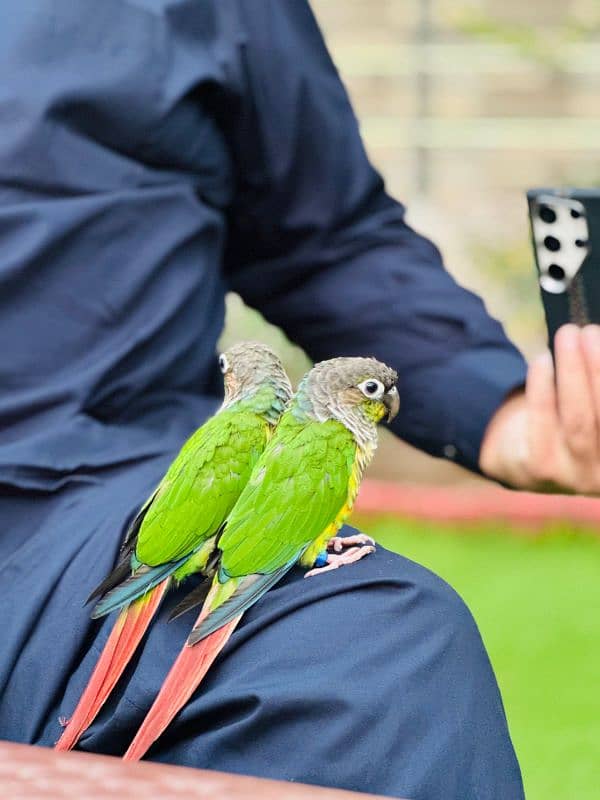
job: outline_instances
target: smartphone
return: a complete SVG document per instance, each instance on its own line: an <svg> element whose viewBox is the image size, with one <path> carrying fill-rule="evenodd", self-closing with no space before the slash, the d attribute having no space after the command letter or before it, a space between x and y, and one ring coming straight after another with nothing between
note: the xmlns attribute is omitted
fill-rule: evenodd
<svg viewBox="0 0 600 800"><path fill-rule="evenodd" d="M600 323L600 189L532 189L527 192L532 241L541 295L546 317L549 344L552 351L555 334L559 327L570 322L581 326L590 323Z"/></svg>

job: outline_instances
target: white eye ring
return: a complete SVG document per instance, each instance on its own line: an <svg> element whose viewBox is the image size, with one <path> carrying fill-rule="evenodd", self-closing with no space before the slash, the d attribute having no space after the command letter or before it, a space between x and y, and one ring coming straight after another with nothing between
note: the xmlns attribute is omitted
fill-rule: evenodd
<svg viewBox="0 0 600 800"><path fill-rule="evenodd" d="M385 386L379 380L373 379L367 379L357 386L360 390L368 399L375 400L380 400L383 396L385 392Z"/></svg>
<svg viewBox="0 0 600 800"><path fill-rule="evenodd" d="M223 354L222 353L219 357L218 362L220 370L224 375L228 370L229 368L229 363L227 357Z"/></svg>

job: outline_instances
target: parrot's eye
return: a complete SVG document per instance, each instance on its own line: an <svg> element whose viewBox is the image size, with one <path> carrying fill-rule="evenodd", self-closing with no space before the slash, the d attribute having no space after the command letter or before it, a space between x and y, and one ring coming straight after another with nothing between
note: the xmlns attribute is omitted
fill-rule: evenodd
<svg viewBox="0 0 600 800"><path fill-rule="evenodd" d="M358 387L365 396L370 399L380 399L383 395L385 391L384 385L380 381L373 379L369 379L358 385Z"/></svg>
<svg viewBox="0 0 600 800"><path fill-rule="evenodd" d="M222 373L226 373L229 368L229 364L227 359L225 355L221 354L218 361L219 367Z"/></svg>

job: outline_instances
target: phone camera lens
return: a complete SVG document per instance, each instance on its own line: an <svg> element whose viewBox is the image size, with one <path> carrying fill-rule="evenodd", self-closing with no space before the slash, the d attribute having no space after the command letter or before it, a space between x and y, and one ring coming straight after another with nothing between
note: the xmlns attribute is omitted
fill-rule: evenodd
<svg viewBox="0 0 600 800"><path fill-rule="evenodd" d="M559 251L561 246L560 241L556 237L552 236L546 236L544 240L544 244L546 248L552 252Z"/></svg>
<svg viewBox="0 0 600 800"><path fill-rule="evenodd" d="M548 268L548 272L549 276L555 280L559 281L563 281L566 274L564 269L560 265L552 263Z"/></svg>
<svg viewBox="0 0 600 800"><path fill-rule="evenodd" d="M581 213L575 209L571 209L570 212L570 214L573 219L577 219L581 217Z"/></svg>
<svg viewBox="0 0 600 800"><path fill-rule="evenodd" d="M550 224L555 222L557 218L555 211L547 205L541 205L539 211L539 215L542 221L546 223Z"/></svg>

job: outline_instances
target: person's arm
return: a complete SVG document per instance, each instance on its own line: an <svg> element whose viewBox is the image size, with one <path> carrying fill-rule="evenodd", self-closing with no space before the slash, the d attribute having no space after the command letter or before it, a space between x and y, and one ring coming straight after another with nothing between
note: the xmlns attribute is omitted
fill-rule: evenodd
<svg viewBox="0 0 600 800"><path fill-rule="evenodd" d="M226 267L230 287L282 328L315 359L344 355L373 355L397 368L402 405L393 429L403 438L437 456L446 456L477 470L481 440L492 415L511 392L525 383L526 363L476 296L458 286L445 270L438 249L406 225L403 207L386 194L381 178L368 162L351 106L307 4L301 0L236 3L239 19L237 61L229 66L234 95L222 121L234 160L237 179L236 200L232 208Z"/></svg>

